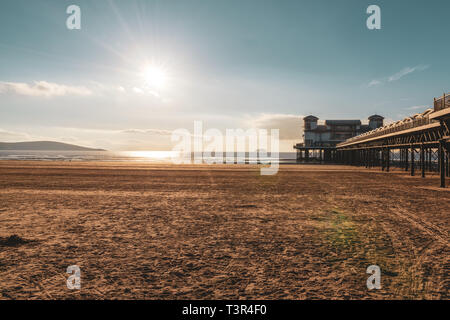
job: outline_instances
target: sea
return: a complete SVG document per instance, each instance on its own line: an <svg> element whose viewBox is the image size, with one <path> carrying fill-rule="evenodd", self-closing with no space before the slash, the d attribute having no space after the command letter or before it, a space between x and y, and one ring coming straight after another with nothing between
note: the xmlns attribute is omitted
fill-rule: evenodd
<svg viewBox="0 0 450 320"><path fill-rule="evenodd" d="M0 160L19 160L42 161L97 161L114 162L127 161L157 163L178 163L184 160L193 162L195 154L181 154L175 151L82 151L52 151L0 150ZM241 154L235 154L234 157L227 157L220 153L215 156L196 154L198 159L201 159L203 163L222 163L222 160L228 160L228 162L237 162L237 158L242 163L264 163L270 161L270 163L290 164L296 162L296 152L280 152L278 157L265 156L256 158L252 157L247 153L241 158Z"/></svg>

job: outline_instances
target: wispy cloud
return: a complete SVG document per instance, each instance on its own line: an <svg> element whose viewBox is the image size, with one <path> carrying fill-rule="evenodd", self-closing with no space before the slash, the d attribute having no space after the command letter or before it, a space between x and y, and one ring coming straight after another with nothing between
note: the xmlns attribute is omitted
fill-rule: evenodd
<svg viewBox="0 0 450 320"><path fill-rule="evenodd" d="M430 107L425 105L420 105L418 106L413 106L405 108L405 110L424 110Z"/></svg>
<svg viewBox="0 0 450 320"><path fill-rule="evenodd" d="M389 82L396 81L407 75L416 71L421 71L425 70L430 67L427 65L418 65L420 66L411 67L407 67L396 73L390 76L388 79Z"/></svg>
<svg viewBox="0 0 450 320"><path fill-rule="evenodd" d="M0 129L0 141L7 141L19 139L27 139L29 138L28 134L23 133L19 132L11 131Z"/></svg>
<svg viewBox="0 0 450 320"><path fill-rule="evenodd" d="M144 92L141 88L135 87L133 88L133 92L139 94L143 94Z"/></svg>
<svg viewBox="0 0 450 320"><path fill-rule="evenodd" d="M36 81L32 84L13 82L0 82L0 93L11 93L19 95L27 96L42 97L49 97L71 95L77 95L84 96L91 95L92 91L85 87L81 86L71 86L43 81Z"/></svg>
<svg viewBox="0 0 450 320"><path fill-rule="evenodd" d="M161 96L159 92L145 88L135 87L127 88L121 85L109 85L93 81L89 81L87 86L72 86L45 81L36 81L30 84L22 82L4 82L0 81L0 94L10 94L35 97L47 97L76 96L91 96L89 95L105 96L131 94L138 96L150 96L161 100Z"/></svg>
<svg viewBox="0 0 450 320"><path fill-rule="evenodd" d="M125 129L127 130L122 130L121 133L138 134L161 135L171 135L172 133L173 132L169 130L153 129Z"/></svg>
<svg viewBox="0 0 450 320"><path fill-rule="evenodd" d="M134 87L133 86L132 92L138 95L150 95L157 98L160 98L160 94L157 92L153 90L149 90L144 88Z"/></svg>
<svg viewBox="0 0 450 320"><path fill-rule="evenodd" d="M409 74L410 74L417 71L423 71L429 68L429 65L417 65L419 66L411 67L406 67L401 70L398 72L392 75L382 79L374 79L370 81L367 85L367 87L372 87L384 84L384 83L389 82L397 81Z"/></svg>
<svg viewBox="0 0 450 320"><path fill-rule="evenodd" d="M368 85L368 87L371 87L376 86L381 84L381 81L377 80L372 80Z"/></svg>

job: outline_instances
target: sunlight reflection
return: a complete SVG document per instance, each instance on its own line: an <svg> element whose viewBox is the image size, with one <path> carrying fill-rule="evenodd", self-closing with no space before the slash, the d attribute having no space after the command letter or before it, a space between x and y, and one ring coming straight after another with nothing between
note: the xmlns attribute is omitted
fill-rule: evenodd
<svg viewBox="0 0 450 320"><path fill-rule="evenodd" d="M124 155L134 158L141 158L151 160L169 160L173 158L174 157L178 157L180 153L177 151L127 151Z"/></svg>

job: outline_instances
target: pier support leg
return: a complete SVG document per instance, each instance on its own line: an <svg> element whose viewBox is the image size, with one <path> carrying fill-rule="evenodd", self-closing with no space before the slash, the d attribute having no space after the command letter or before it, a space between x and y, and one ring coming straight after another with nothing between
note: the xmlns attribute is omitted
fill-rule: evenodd
<svg viewBox="0 0 450 320"><path fill-rule="evenodd" d="M368 150L366 149L365 148L363 152L364 156L364 163L366 168L368 168L369 164L368 166Z"/></svg>
<svg viewBox="0 0 450 320"><path fill-rule="evenodd" d="M400 157L399 167L404 170L405 165L404 164L404 149L400 148L402 149L399 149Z"/></svg>
<svg viewBox="0 0 450 320"><path fill-rule="evenodd" d="M428 169L429 171L433 171L432 162L432 150L430 147L428 150Z"/></svg>
<svg viewBox="0 0 450 320"><path fill-rule="evenodd" d="M387 148L386 151L386 172L389 172L389 168L391 160L391 149Z"/></svg>
<svg viewBox="0 0 450 320"><path fill-rule="evenodd" d="M408 148L406 148L404 149L405 159L405 170L406 172L409 171L409 152Z"/></svg>
<svg viewBox="0 0 450 320"><path fill-rule="evenodd" d="M449 160L450 154L448 150L448 145L446 145L445 150L445 157L446 163L445 165L446 177L449 177L450 175Z"/></svg>
<svg viewBox="0 0 450 320"><path fill-rule="evenodd" d="M420 150L420 154L421 170L421 174L422 178L425 178L425 150L423 145L422 143Z"/></svg>
<svg viewBox="0 0 450 320"><path fill-rule="evenodd" d="M414 176L415 174L415 150L413 146L411 146L411 176Z"/></svg>
<svg viewBox="0 0 450 320"><path fill-rule="evenodd" d="M445 188L445 142L444 140L440 140L439 143L439 151L438 149L439 158L440 178L440 186L441 188Z"/></svg>

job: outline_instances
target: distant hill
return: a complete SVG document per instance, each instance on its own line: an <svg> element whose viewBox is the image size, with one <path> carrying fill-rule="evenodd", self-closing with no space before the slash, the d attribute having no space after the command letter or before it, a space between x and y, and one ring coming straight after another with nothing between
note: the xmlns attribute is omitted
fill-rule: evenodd
<svg viewBox="0 0 450 320"><path fill-rule="evenodd" d="M106 151L101 149L96 149L83 147L75 145L57 142L49 141L34 141L32 142L24 142L10 143L0 142L0 150L16 150L39 151Z"/></svg>

